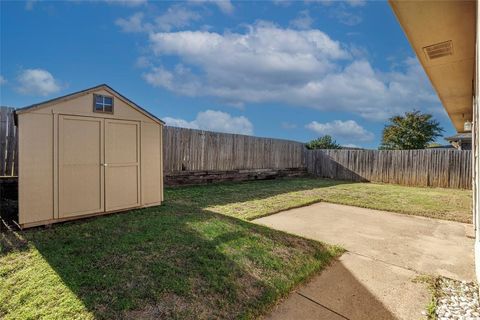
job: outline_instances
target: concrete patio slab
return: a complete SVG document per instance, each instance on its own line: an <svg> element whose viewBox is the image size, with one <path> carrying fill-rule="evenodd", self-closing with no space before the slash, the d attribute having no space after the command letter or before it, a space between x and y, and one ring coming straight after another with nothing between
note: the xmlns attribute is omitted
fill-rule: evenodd
<svg viewBox="0 0 480 320"><path fill-rule="evenodd" d="M474 240L466 236L466 231L472 225L461 223L427 218L328 203L319 203L309 206L290 210L255 220L254 222L291 233L332 244L338 244L351 252L424 274L436 274L460 280L474 281L474 257L473 250Z"/></svg>
<svg viewBox="0 0 480 320"><path fill-rule="evenodd" d="M346 253L335 263L312 280L309 284L298 289L287 299L276 307L266 318L271 319L369 319L402 319L409 320L423 318L422 312L429 301L430 295L425 284L411 281L418 276L414 271L394 266L365 257L350 253Z"/></svg>
<svg viewBox="0 0 480 320"><path fill-rule="evenodd" d="M474 277L473 239L469 238L467 232L472 226L467 224L426 218L327 203L319 203L310 206L286 211L253 221L273 228L332 244L338 244L349 250L341 258L305 285L299 288L269 314L267 319L370 319L426 319L422 313L426 308L430 298L427 285L414 280L421 274L435 274L461 280L473 281Z"/></svg>

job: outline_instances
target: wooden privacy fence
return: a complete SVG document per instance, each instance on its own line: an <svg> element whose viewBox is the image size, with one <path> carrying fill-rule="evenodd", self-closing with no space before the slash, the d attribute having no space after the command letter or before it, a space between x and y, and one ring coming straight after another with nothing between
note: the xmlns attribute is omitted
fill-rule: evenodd
<svg viewBox="0 0 480 320"><path fill-rule="evenodd" d="M164 173L168 175L173 172L188 171L224 171L242 169L272 169L295 168L305 168L304 153L305 148L303 143L285 140L249 136L205 131L173 127L165 127L163 133Z"/></svg>
<svg viewBox="0 0 480 320"><path fill-rule="evenodd" d="M221 171L251 169L276 169L305 168L304 153L304 144L297 142L284 140L205 131L166 126L163 132L163 157L164 171L166 175L177 172L194 171ZM13 108L1 107L0 144L0 176L16 176L18 168L17 163L17 145L16 128L13 121Z"/></svg>
<svg viewBox="0 0 480 320"><path fill-rule="evenodd" d="M194 171L197 176L202 170L207 182L215 171L218 175L224 170L229 180L242 175L253 175L254 179L259 175L279 175L278 170L286 169L283 175L300 175L305 166L310 173L320 177L344 180L381 182L413 186L427 186L471 189L472 172L471 163L471 151L446 150L438 149L398 151L358 150L306 150L303 143L293 141L205 131L171 127L165 127L163 133L163 158L164 173L166 177L185 176ZM13 118L13 108L0 107L0 176L16 176L18 171L17 158L17 132ZM249 173L241 170L256 170L259 172Z"/></svg>
<svg viewBox="0 0 480 320"><path fill-rule="evenodd" d="M14 119L13 114L14 108L11 108L2 106L0 109L0 176L17 176L17 129L14 123Z"/></svg>
<svg viewBox="0 0 480 320"><path fill-rule="evenodd" d="M379 151L375 150L306 150L306 163L308 172L318 177L354 181L366 181L388 183L412 186L426 186L452 188L470 189L472 181L471 151L463 151L448 149L428 149L424 150Z"/></svg>

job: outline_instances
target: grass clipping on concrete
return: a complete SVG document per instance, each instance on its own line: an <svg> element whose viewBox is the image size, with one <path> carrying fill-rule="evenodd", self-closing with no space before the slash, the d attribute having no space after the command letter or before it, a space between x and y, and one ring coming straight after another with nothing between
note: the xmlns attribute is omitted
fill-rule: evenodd
<svg viewBox="0 0 480 320"><path fill-rule="evenodd" d="M323 268L342 252L340 248L305 239L210 211L206 208L229 200L214 192L218 187L203 187L209 191L205 198L198 199L198 188L184 188L170 189L162 206L56 225L46 229L41 228L22 232L1 232L0 242L0 319L50 318L67 319L110 319L115 318L140 319L209 319L213 318L236 319L254 318L267 310L296 286ZM249 195L252 200L258 197L255 190ZM237 186L243 194L244 183ZM242 194L242 200L247 200L247 195ZM266 206L269 198L264 198Z"/></svg>

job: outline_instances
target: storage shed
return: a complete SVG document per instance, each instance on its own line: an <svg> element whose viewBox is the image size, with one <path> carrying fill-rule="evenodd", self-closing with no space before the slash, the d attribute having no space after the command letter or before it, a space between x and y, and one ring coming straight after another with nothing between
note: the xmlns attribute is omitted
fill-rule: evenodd
<svg viewBox="0 0 480 320"><path fill-rule="evenodd" d="M135 208L159 205L163 200L162 143L162 121L117 92L107 85L103 84L95 87L16 110L19 150L18 160L19 166L19 224L24 228Z"/></svg>

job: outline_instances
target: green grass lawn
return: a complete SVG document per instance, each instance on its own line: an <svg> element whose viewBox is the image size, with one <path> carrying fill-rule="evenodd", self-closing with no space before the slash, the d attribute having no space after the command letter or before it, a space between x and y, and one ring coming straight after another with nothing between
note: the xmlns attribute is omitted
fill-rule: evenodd
<svg viewBox="0 0 480 320"><path fill-rule="evenodd" d="M291 235L253 224L247 220L315 202L326 201L466 222L470 221L471 192L467 191L358 183L350 183L304 178L220 184L202 186L170 188L165 191L165 202L162 206L116 214L19 232L1 232L0 240L0 319L104 319L119 318L134 319L243 318L253 318L263 313L296 286L326 266L341 253L342 249Z"/></svg>
<svg viewBox="0 0 480 320"><path fill-rule="evenodd" d="M227 192L222 186L167 189L165 202L162 206L100 217L21 232L2 232L0 238L0 319L186 319L197 318L204 319L221 318L230 319L253 318L263 313L281 297L286 295L296 286L326 266L341 253L341 249L273 230L211 211L207 208L220 204L235 207L237 201L259 200L254 188L246 195L242 189L250 184L238 184L239 199L225 197ZM203 188L210 192L199 195ZM235 192L235 185L230 185L231 190Z"/></svg>
<svg viewBox="0 0 480 320"><path fill-rule="evenodd" d="M322 201L375 209L461 222L471 223L472 215L472 192L468 190L447 189L439 188L422 188L383 184L342 182L338 181L307 178L273 180L238 183L227 183L204 186L194 186L167 190L166 195L168 199L186 204L197 203L210 211L243 219L250 220L287 209ZM217 199L212 202L210 198Z"/></svg>

